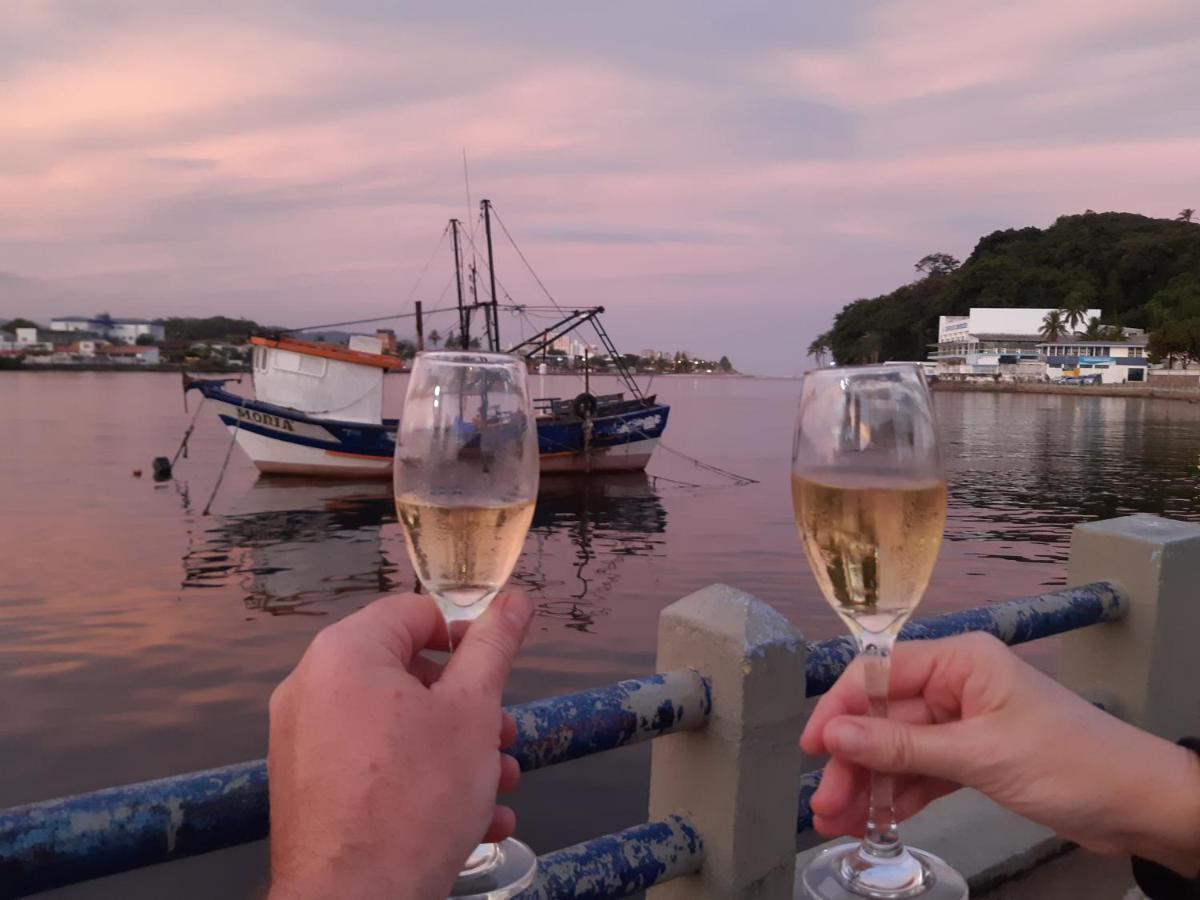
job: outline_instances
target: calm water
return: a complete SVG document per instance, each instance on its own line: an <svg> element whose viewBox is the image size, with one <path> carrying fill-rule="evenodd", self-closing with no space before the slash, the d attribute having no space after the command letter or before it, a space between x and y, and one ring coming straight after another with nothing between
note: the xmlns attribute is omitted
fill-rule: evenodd
<svg viewBox="0 0 1200 900"><path fill-rule="evenodd" d="M388 591L409 589L414 582L386 485L261 481L238 450L209 516L201 515L229 441L209 409L202 411L188 458L177 465L177 481L156 486L148 476L151 457L172 454L187 423L178 377L169 374L7 373L0 375L0 548L0 807L256 757L266 751L266 699L318 629ZM510 686L509 703L571 691L654 670L655 617L665 604L715 580L737 585L776 606L811 638L838 632L803 561L791 518L787 475L797 382L772 380L659 378L653 388L673 406L668 444L760 480L737 488L660 449L646 477L547 481L516 576L539 603L539 616ZM1139 510L1200 519L1200 407L1166 401L944 393L936 401L951 473L951 508L946 542L922 611L929 613L1032 593L1063 584L1071 525ZM542 852L645 820L648 750L630 748L527 776L516 799L521 835ZM242 896L262 892L266 851L258 845L64 891L59 896ZM573 395L580 387L570 379L546 378L537 393ZM1038 664L1053 668L1053 644L1029 650ZM391 397L402 396L401 377L389 387Z"/></svg>

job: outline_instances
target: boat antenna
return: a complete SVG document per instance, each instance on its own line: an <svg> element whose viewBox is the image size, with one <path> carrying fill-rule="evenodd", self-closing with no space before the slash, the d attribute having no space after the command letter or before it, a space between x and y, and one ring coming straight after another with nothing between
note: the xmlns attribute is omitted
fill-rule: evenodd
<svg viewBox="0 0 1200 900"><path fill-rule="evenodd" d="M468 220L471 217L473 206L471 199L469 179L469 173L465 146L462 150L466 199L466 208Z"/></svg>
<svg viewBox="0 0 1200 900"><path fill-rule="evenodd" d="M456 283L457 287L457 301L460 323L460 336L461 346L465 347L469 345L469 312L464 305L464 300L459 233L460 221L453 217L450 221L454 254Z"/></svg>
<svg viewBox="0 0 1200 900"><path fill-rule="evenodd" d="M491 224L491 201L486 198L480 201L484 220L487 249L491 299L490 308L485 310L485 315L490 315L489 324L489 349L498 353L500 349L498 318L498 301L496 285Z"/></svg>

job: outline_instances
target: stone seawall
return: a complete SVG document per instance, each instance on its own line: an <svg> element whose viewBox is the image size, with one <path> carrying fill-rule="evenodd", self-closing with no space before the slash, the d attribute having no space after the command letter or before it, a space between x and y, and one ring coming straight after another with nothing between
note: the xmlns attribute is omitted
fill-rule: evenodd
<svg viewBox="0 0 1200 900"><path fill-rule="evenodd" d="M1142 384L1132 385L1073 385L1040 383L984 382L979 381L967 382L938 380L931 385L932 391L945 392L966 392L1044 394L1090 397L1113 397L1182 400L1193 403L1200 402L1200 387L1172 388Z"/></svg>

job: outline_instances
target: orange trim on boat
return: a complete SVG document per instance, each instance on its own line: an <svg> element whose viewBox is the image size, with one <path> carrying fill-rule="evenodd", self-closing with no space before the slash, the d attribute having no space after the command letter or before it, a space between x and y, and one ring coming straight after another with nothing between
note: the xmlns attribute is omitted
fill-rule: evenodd
<svg viewBox="0 0 1200 900"><path fill-rule="evenodd" d="M338 345L332 345L289 338L272 339L254 336L250 338L250 343L254 345L290 351L306 355L386 369L403 370L404 362L397 357L354 350Z"/></svg>
<svg viewBox="0 0 1200 900"><path fill-rule="evenodd" d="M326 449L325 454L329 456L360 459L385 462L391 462L389 457L374 455L364 454Z"/></svg>

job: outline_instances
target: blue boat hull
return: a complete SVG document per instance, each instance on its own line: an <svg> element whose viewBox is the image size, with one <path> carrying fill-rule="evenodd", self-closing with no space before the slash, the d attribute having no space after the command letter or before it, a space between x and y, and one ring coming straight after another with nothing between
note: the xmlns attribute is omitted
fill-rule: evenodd
<svg viewBox="0 0 1200 900"><path fill-rule="evenodd" d="M187 390L196 390L216 406L221 421L236 433L237 443L263 473L351 477L390 477L397 422L389 419L379 424L348 422L309 416L296 410L238 396L224 389L224 379L195 379L187 382ZM585 440L583 420L573 417L543 418L537 422L542 473L634 471L645 468L666 425L670 406L653 402L641 403L628 402L617 405L611 414L602 406L592 420L591 440Z"/></svg>

